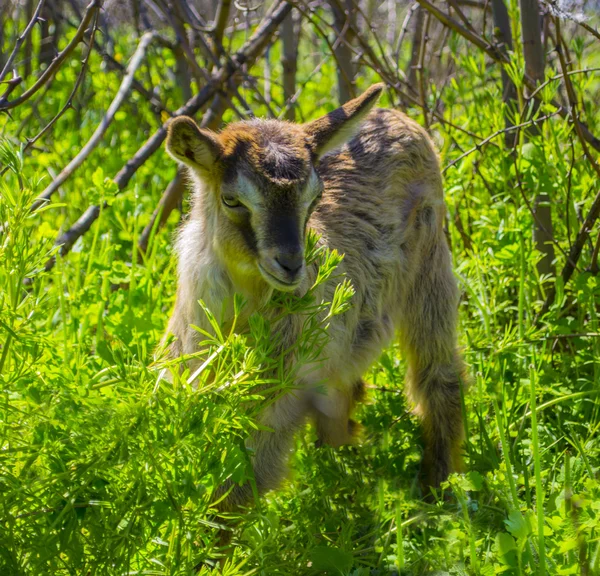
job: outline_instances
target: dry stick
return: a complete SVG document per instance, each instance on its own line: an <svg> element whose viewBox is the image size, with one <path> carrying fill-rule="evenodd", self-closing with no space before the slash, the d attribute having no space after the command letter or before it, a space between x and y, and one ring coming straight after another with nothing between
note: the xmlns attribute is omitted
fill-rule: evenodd
<svg viewBox="0 0 600 576"><path fill-rule="evenodd" d="M558 18L554 18L557 40L556 51L558 55L569 101L571 114L577 134L580 140L585 155L600 179L600 167L591 154L586 141L578 113L577 104L577 98L568 71L567 63L565 59L562 46L563 41L560 30L560 22ZM584 245L596 221L600 215L600 190L596 195L587 216L580 228L569 253L569 257L562 270L561 275L563 286L568 282L572 275L583 250ZM556 296L556 283L549 290L543 306L536 318L536 322L547 312L554 301Z"/></svg>
<svg viewBox="0 0 600 576"><path fill-rule="evenodd" d="M599 32L584 22L578 22L579 25L598 39L600 40L600 32Z"/></svg>
<svg viewBox="0 0 600 576"><path fill-rule="evenodd" d="M222 46L222 41L225 29L229 16L231 0L220 0L218 5L217 12L215 19L215 25L213 37L215 47L215 51L219 54L223 53Z"/></svg>
<svg viewBox="0 0 600 576"><path fill-rule="evenodd" d="M417 0L419 4L429 11L444 24L471 42L484 51L495 61L503 65L509 64L510 60L498 47L490 44L483 38L474 32L464 27L458 22L446 13L440 10L434 5L427 0ZM600 152L600 140L591 133L585 124L579 122L579 127L585 141ZM536 87L535 82L525 74L524 82L528 89L534 91ZM569 117L569 112L562 107L559 103L553 101L550 103L560 110L560 115L564 117ZM537 94L535 98L541 100Z"/></svg>
<svg viewBox="0 0 600 576"><path fill-rule="evenodd" d="M357 39L364 53L361 53L354 49L355 56L369 67L376 71L385 83L396 91L401 98L404 98L416 106L421 107L421 103L418 98L409 93L401 90L400 84L406 85L408 89L412 89L405 81L398 76L394 76L392 71L385 67L384 63L380 62L377 56L366 41L364 40L363 35L357 32ZM462 127L456 125L446 119L438 112L432 109L431 113L438 121L451 127L456 130L464 133L477 140L483 140L482 137ZM326 35L313 20L311 20L319 33L323 36L325 41L328 42ZM346 41L342 38L335 41ZM370 61L365 58L365 55L369 57Z"/></svg>
<svg viewBox="0 0 600 576"><path fill-rule="evenodd" d="M2 82L9 71L15 58L19 51L22 44L26 40L37 21L45 0L40 0L32 17L22 34L17 39L14 47L9 57L0 74L0 82Z"/></svg>
<svg viewBox="0 0 600 576"><path fill-rule="evenodd" d="M133 82L132 87L142 96L159 112L164 112L171 116L172 112L168 109L167 109L158 96L149 90L140 82L134 79ZM121 72L126 72L126 67L119 62L112 56L105 51L96 40L95 46L97 51L107 65L112 68Z"/></svg>
<svg viewBox="0 0 600 576"><path fill-rule="evenodd" d="M566 250L562 248L561 244L555 239L553 234L552 229L548 229L547 224L540 219L538 211L535 208L535 199L534 202L534 206L532 206L523 188L523 185L518 168L516 155L512 155L513 162L515 167L515 173L517 180L517 185L522 198L534 221L539 230L548 238L552 245L556 246L568 261L570 257ZM520 138L519 134L522 127L523 126L519 125L514 128L517 128L517 134L515 140L518 142ZM572 262L573 266L579 271L576 265L576 263ZM537 121L543 121L547 118L540 119Z"/></svg>
<svg viewBox="0 0 600 576"><path fill-rule="evenodd" d="M291 9L291 4L284 1L278 1L271 9L253 35L233 57L230 61L216 71L201 91L192 98L183 106L174 112L174 116L187 115L193 115L201 108L218 92L222 85L238 71L244 63L251 64L260 54L278 27ZM166 124L163 124L125 165L114 178L118 191L122 191L136 172L160 146L166 137ZM63 256L68 253L76 241L89 230L94 221L98 218L101 210L100 206L92 205L84 213L68 230L57 239L56 245L60 247L60 252ZM51 270L55 263L55 256L46 263L45 270Z"/></svg>
<svg viewBox="0 0 600 576"><path fill-rule="evenodd" d="M530 101L536 95L545 87L550 83L556 80L563 78L563 74L559 74L549 78L537 87L535 91L525 98ZM579 74L590 73L600 71L600 67L593 67L591 68L586 68L569 71L568 74L570 76Z"/></svg>
<svg viewBox="0 0 600 576"><path fill-rule="evenodd" d="M162 0L158 0L157 9L161 10L173 29L175 33L186 61L189 63L192 73L196 82L199 87L206 81L210 80L210 75L207 70L199 66L194 55L193 48L188 41L184 26L184 22L180 14L172 15L168 6L163 5ZM217 68L220 64L218 57L208 45L201 34L199 35L200 49L202 53L206 58L211 60ZM226 86L241 103L246 110L250 109L247 104L239 92L236 84L229 79ZM238 117L243 119L245 115L239 111L227 93L222 93L230 107ZM178 3L183 12L192 13L184 8L182 3ZM169 48L174 52L174 46ZM221 48L221 53L225 53Z"/></svg>
<svg viewBox="0 0 600 576"><path fill-rule="evenodd" d="M394 89L401 98L405 98L416 106L421 106L420 101L410 93L402 91L400 85L402 84L407 85L405 81L398 76L394 76L380 61L367 42L363 40L363 35L358 33L356 37L364 53L359 52L352 46L355 56L368 67L373 69L389 87ZM313 15L318 16L310 7L306 11L300 3L294 0L290 0L299 11L311 21L318 33L328 45L334 59L336 57L331 44L326 34L312 17ZM443 115L433 109L432 115L440 122L477 140L483 140L483 137L476 134L445 119ZM343 37L338 37L335 42L346 41ZM365 60L364 54L368 55L371 61ZM326 25L332 28L332 25L324 21Z"/></svg>
<svg viewBox="0 0 600 576"><path fill-rule="evenodd" d="M462 11L459 6L457 1L455 0L448 0L448 2L456 12L467 28L472 30L474 29L471 23ZM485 27L483 27L483 28L485 32Z"/></svg>
<svg viewBox="0 0 600 576"><path fill-rule="evenodd" d="M517 125L510 126L503 129L498 130L480 142L470 149L463 153L457 158L452 161L443 169L442 173L444 173L463 159L468 156L479 150L495 138L501 135L512 132L512 131L535 125L553 117L560 113L558 110L544 116L530 120Z"/></svg>
<svg viewBox="0 0 600 576"><path fill-rule="evenodd" d="M179 167L176 176L168 185L161 197L157 206L152 214L149 222L142 232L139 239L138 244L139 253L140 257L146 253L151 236L159 229L164 225L172 211L178 206L185 192L185 185L183 172Z"/></svg>
<svg viewBox="0 0 600 576"><path fill-rule="evenodd" d="M413 15L419 8L419 4L415 2L408 9L403 22L401 29L401 31L396 44L393 57L395 63L398 65L400 57L400 54L405 36L411 19Z"/></svg>
<svg viewBox="0 0 600 576"><path fill-rule="evenodd" d="M599 269L598 266L598 258L600 250L600 232L599 232L594 248L592 255L592 261L590 267L590 272L593 274L597 274Z"/></svg>
<svg viewBox="0 0 600 576"><path fill-rule="evenodd" d="M427 43L431 20L431 14L427 13L425 21L423 25L421 43L419 47L419 57L417 70L418 72L420 97L425 128L429 130L430 126L428 116L427 98L425 76L425 67L424 63Z"/></svg>
<svg viewBox="0 0 600 576"><path fill-rule="evenodd" d="M5 96L0 98L0 111L14 108L27 100L32 96L53 77L55 73L67 57L81 41L90 22L95 13L99 10L102 0L93 0L88 6L83 19L73 38L69 43L52 61L43 73L34 84L20 96L14 100L8 101Z"/></svg>
<svg viewBox="0 0 600 576"><path fill-rule="evenodd" d="M298 59L298 46L300 34L300 29L296 36L296 24L293 11L283 22L280 34L281 45L281 58L283 82L284 104L284 111L279 113L278 117L284 115L286 119L293 122L296 117L296 111L294 106L290 103L296 92L297 61Z"/></svg>
<svg viewBox="0 0 600 576"><path fill-rule="evenodd" d="M130 91L135 73L142 63L149 45L155 37L155 32L147 32L141 38L137 48L127 68L127 72L123 79L118 91L97 128L91 137L81 150L58 175L40 195L33 204L31 208L32 211L48 201L56 191L81 165L101 141L104 134L112 122L116 113L119 109Z"/></svg>
<svg viewBox="0 0 600 576"><path fill-rule="evenodd" d="M82 82L86 72L92 50L98 22L98 13L96 13L92 27L92 31L90 37L90 43L84 60L82 66L72 90L66 102L61 109L37 135L27 141L23 148L23 152L27 151L38 140L53 127L53 126L64 114L72 106L72 102ZM8 165L0 171L0 177L8 170ZM24 126L23 122L18 130L17 135L21 130ZM37 101L44 97L45 91Z"/></svg>
<svg viewBox="0 0 600 576"><path fill-rule="evenodd" d="M98 20L99 12L97 12L92 25L92 31L90 35L90 39L88 49L79 74L71 92L66 102L62 108L42 130L37 135L28 140L22 151L25 151L32 146L45 134L72 105L73 100L82 82L86 72L91 54L93 49L95 36L98 26Z"/></svg>
<svg viewBox="0 0 600 576"><path fill-rule="evenodd" d="M388 57L382 45L378 35L376 33L376 29L370 21L368 16L363 10L360 4L357 0L350 0L352 7L366 22L371 33L373 34L374 40L378 48L386 68L390 74L394 67L394 62L388 62ZM363 36L356 23L352 24L348 18L349 25L354 28L354 36ZM364 40L362 40L361 45L365 44ZM369 45L369 50L373 50L370 47ZM347 42L344 38L344 42L347 43Z"/></svg>
<svg viewBox="0 0 600 576"><path fill-rule="evenodd" d="M164 106L164 105L157 96L144 87L144 85L134 79L132 87L152 105L157 111L161 112L163 111L171 116L172 112ZM105 48L95 38L94 43L94 47L96 51L107 65L113 69L122 72L126 72L126 67L115 59L115 58L106 52ZM63 16L64 21L71 26L74 26L68 19ZM72 6L73 8L73 2L70 2Z"/></svg>

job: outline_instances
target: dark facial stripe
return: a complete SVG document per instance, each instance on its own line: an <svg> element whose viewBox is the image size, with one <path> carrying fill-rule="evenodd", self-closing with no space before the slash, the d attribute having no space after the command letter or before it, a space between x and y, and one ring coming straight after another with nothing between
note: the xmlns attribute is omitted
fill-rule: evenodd
<svg viewBox="0 0 600 576"><path fill-rule="evenodd" d="M249 215L237 225L240 231L248 248L254 256L258 253L258 248L256 236L252 227Z"/></svg>
<svg viewBox="0 0 600 576"><path fill-rule="evenodd" d="M301 250L301 237L300 224L295 211L288 214L273 214L267 222L267 243L272 247L286 247L286 249L292 251Z"/></svg>

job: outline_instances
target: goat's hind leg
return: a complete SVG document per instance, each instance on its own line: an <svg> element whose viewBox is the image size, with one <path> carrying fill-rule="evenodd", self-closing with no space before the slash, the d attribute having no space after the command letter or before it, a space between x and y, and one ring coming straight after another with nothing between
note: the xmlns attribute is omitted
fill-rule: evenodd
<svg viewBox="0 0 600 576"><path fill-rule="evenodd" d="M463 378L463 363L457 348L456 333L458 298L458 289L452 272L449 252L442 237L432 248L404 301L401 331L401 341L408 360L407 393L415 405L415 411L421 419L424 436L425 450L423 460L423 486L427 491L429 486L436 487L452 472L462 469L461 447L463 432L461 389Z"/></svg>
<svg viewBox="0 0 600 576"><path fill-rule="evenodd" d="M362 379L357 379L350 388L329 388L321 393L315 392L312 399L317 435L317 447L326 444L335 448L344 445L353 444L360 435L361 431L361 425L351 418L354 407L363 400L366 394L366 385Z"/></svg>

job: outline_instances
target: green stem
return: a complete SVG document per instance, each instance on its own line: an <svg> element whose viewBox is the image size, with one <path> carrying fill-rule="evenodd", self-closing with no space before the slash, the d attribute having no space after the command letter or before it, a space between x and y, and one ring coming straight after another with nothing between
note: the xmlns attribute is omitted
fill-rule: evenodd
<svg viewBox="0 0 600 576"><path fill-rule="evenodd" d="M539 558L538 575L544 576L546 572L546 565L544 535L544 498L541 475L541 467L538 436L537 425L536 394L536 376L534 362L530 367L530 395L531 417L532 423L531 432L532 448L534 460L535 479L536 487L536 502L538 526L538 542Z"/></svg>

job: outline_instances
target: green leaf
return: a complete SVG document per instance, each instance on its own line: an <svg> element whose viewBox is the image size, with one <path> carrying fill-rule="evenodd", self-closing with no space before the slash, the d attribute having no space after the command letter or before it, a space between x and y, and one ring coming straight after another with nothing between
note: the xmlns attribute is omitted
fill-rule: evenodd
<svg viewBox="0 0 600 576"><path fill-rule="evenodd" d="M518 540L525 540L531 532L531 527L525 517L517 510L510 511L509 518L504 521L510 533Z"/></svg>
<svg viewBox="0 0 600 576"><path fill-rule="evenodd" d="M320 546L311 550L310 557L312 564L312 568L321 571L331 571L337 574L346 574L351 568L353 561L353 556L348 552L332 547Z"/></svg>

